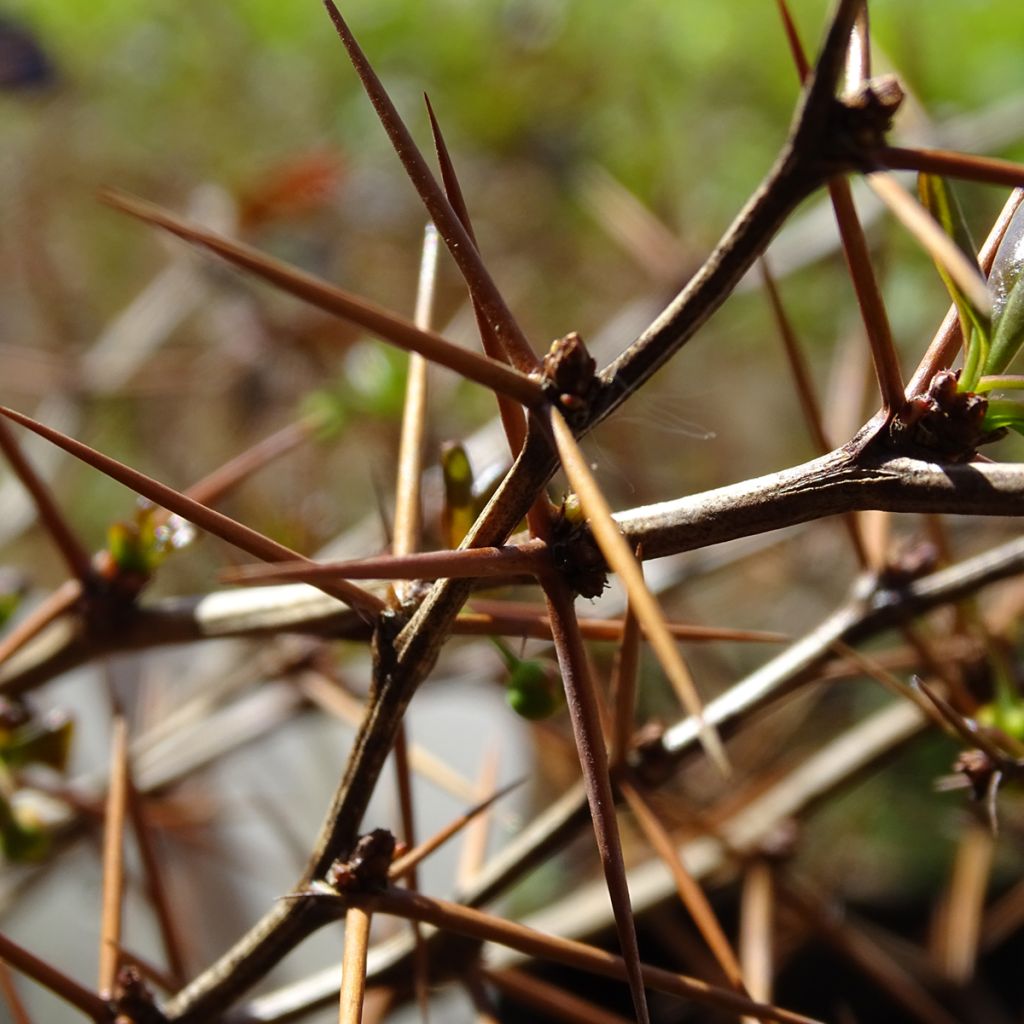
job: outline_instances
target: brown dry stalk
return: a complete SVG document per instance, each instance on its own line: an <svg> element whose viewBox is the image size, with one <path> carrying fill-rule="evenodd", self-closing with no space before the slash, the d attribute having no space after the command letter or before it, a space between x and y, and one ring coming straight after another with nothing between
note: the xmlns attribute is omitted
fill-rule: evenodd
<svg viewBox="0 0 1024 1024"><path fill-rule="evenodd" d="M363 1004L366 985L366 963L371 917L371 913L363 908L353 906L347 909L345 917L345 933L341 987L339 995L339 1024L361 1024Z"/></svg>
<svg viewBox="0 0 1024 1024"><path fill-rule="evenodd" d="M127 724L123 716L119 714L113 717L110 750L109 786L104 818L103 891L99 955L98 991L108 999L114 995L116 979L121 957L121 934L124 892L124 848L126 811L128 795L128 771Z"/></svg>
<svg viewBox="0 0 1024 1024"><path fill-rule="evenodd" d="M939 918L934 941L934 959L941 974L955 985L963 987L969 983L974 974L978 954L986 895L990 884L995 850L995 840L990 827L975 820L968 820L961 833L945 898L940 903Z"/></svg>
<svg viewBox="0 0 1024 1024"><path fill-rule="evenodd" d="M764 858L755 857L744 866L741 902L739 948L743 978L747 989L752 997L762 1001L771 1001L774 969L773 940L774 899L772 866ZM751 1018L745 1018L744 1024L749 1024Z"/></svg>

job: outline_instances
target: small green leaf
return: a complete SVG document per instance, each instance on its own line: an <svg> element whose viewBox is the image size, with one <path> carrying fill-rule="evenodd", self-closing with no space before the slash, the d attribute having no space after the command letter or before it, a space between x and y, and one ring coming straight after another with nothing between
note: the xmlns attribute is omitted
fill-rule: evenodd
<svg viewBox="0 0 1024 1024"><path fill-rule="evenodd" d="M14 805L0 794L0 849L7 860L13 863L37 862L45 858L51 848L51 837L45 827L32 812L22 805Z"/></svg>
<svg viewBox="0 0 1024 1024"><path fill-rule="evenodd" d="M440 458L445 492L444 507L442 513L442 527L445 543L452 548L457 548L471 528L476 518L476 510L473 492L473 472L465 447L455 441L443 445Z"/></svg>
<svg viewBox="0 0 1024 1024"><path fill-rule="evenodd" d="M987 375L1001 374L1013 360L1024 343L1024 274L1013 284L999 312L995 324L991 347L982 369L982 374Z"/></svg>
<svg viewBox="0 0 1024 1024"><path fill-rule="evenodd" d="M132 520L115 522L107 530L107 551L118 571L149 577L171 553L188 545L195 537L195 528L179 516L171 515L164 524L159 522L156 507L146 501L140 501Z"/></svg>
<svg viewBox="0 0 1024 1024"><path fill-rule="evenodd" d="M995 430L1006 427L1024 435L1024 404L1008 399L989 399L982 427L987 431Z"/></svg>
<svg viewBox="0 0 1024 1024"><path fill-rule="evenodd" d="M0 590L0 627L3 627L16 611L21 602L22 597L22 593L20 589Z"/></svg>
<svg viewBox="0 0 1024 1024"><path fill-rule="evenodd" d="M74 721L60 711L52 711L40 720L31 720L10 730L0 730L0 758L9 770L13 771L30 764L42 764L62 773L66 770L74 733Z"/></svg>

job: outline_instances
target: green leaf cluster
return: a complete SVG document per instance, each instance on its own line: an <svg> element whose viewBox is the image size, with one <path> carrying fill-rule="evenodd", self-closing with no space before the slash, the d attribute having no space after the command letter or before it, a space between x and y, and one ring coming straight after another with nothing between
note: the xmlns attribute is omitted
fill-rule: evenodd
<svg viewBox="0 0 1024 1024"><path fill-rule="evenodd" d="M1005 373L1024 343L1024 209L1022 205L1013 217L996 254L988 281L992 299L992 313L978 308L937 260L938 271L957 309L965 348L964 362L958 385L960 392L984 393L1001 390L1018 390L1024 387L1024 378ZM977 265L977 254L960 206L949 183L939 176L922 174L917 185L922 202L943 229L971 261ZM986 431L1006 427L1024 434L1024 404L1011 399L989 399L984 422Z"/></svg>

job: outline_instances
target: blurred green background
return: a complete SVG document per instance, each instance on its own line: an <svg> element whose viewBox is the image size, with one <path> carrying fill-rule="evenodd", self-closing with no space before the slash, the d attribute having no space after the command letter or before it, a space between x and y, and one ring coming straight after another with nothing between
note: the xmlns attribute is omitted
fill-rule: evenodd
<svg viewBox="0 0 1024 1024"><path fill-rule="evenodd" d="M96 188L113 185L229 226L233 233L404 313L411 312L423 217L317 0L236 0L226 4L8 1L3 14L29 30L53 64L52 82L0 92L0 323L0 399L32 413L44 395L63 394L73 406L74 434L181 486L295 415L305 394L337 383L356 335L207 263L195 262L203 296L166 295L139 321L153 352L137 358L128 374L110 370L110 332L123 312L184 250L95 202ZM419 139L430 146L420 94L429 93L456 159L484 253L537 348L574 329L610 356L622 348L703 257L764 174L784 136L798 88L774 3L767 2L595 4L565 0L441 0L428 5L380 0L345 4L345 14ZM737 298L647 393L626 407L623 428L599 430L591 446L617 506L659 499L779 467L811 454L759 294ZM1024 74L1014 2L898 1L872 5L877 69L897 68L912 94L898 134L1022 158ZM351 364L369 376L369 399L350 402L346 441L300 454L246 486L231 509L257 526L309 549L388 499L401 368L359 349ZM839 340L856 329L856 312L833 247L827 213L786 249L784 292L823 389L851 390L833 376ZM908 373L946 305L937 276L899 229L884 219L871 231ZM95 545L110 518L124 515L124 494L85 470L67 465L57 486ZM493 412L488 395L450 381L441 384L430 444L465 435ZM966 189L964 199L980 237L1003 198L998 189ZM828 5L810 0L793 5L805 44L815 47ZM673 235L664 253L622 207L636 199ZM441 327L464 306L461 286L447 265L436 309ZM868 387L837 420L838 433L871 411ZM788 265L820 245L827 256L791 273ZM205 580L200 559L184 572L191 586ZM617 324L614 318L639 299L648 304Z"/></svg>
<svg viewBox="0 0 1024 1024"><path fill-rule="evenodd" d="M97 187L117 186L201 219L407 315L412 310L424 217L317 0L231 0L225 2L5 0L0 15L26 30L53 67L34 84L0 89L0 401L31 413L173 485L184 486L299 414L311 394L327 391L341 402L342 434L302 448L249 481L224 507L231 514L306 552L364 519L371 523L369 547L385 542L378 510L391 507L403 364L348 328L226 271L96 203ZM537 349L575 329L609 360L633 339L703 258L766 172L785 136L798 86L772 0L605 3L582 0L353 0L342 9L419 141L431 144L420 95L429 93L454 156L484 255ZM764 298L754 287L735 297L684 352L586 444L615 507L662 500L788 466L813 455ZM1024 160L1024 68L1019 0L876 0L872 8L877 70L897 70L910 93L894 136ZM827 209L810 201L771 253L787 305L807 350L836 443L844 441L876 405L858 319ZM854 563L832 523L727 572L700 579L669 610L682 619L801 633L846 591ZM909 756L858 805L836 804L810 856L842 873L848 862L833 858L841 827L875 834L879 859L856 885L931 886L947 859L950 837L916 816L948 814L956 798L926 794L952 753L944 743ZM910 372L948 305L938 275L897 224L876 216L869 232L906 373ZM30 447L87 543L100 547L108 524L129 514L133 499L123 488L41 446ZM0 561L24 569L41 591L64 576L47 540L24 520L20 486L0 467ZM467 437L494 414L491 396L440 371L434 375L429 445ZM155 589L189 593L210 587L235 552L207 538L162 568ZM709 692L736 681L765 651L703 649L694 655L696 673ZM446 262L435 309L438 327L467 345L475 343L460 281ZM1004 199L1003 189L971 187L960 192L979 240ZM954 529L958 555L979 548L1014 524L973 522ZM804 44L814 49L829 5L819 0L794 0ZM830 691L833 712L860 714L875 696L843 687ZM793 756L789 726L757 740ZM1008 438L996 457L1021 457L1022 441ZM644 713L675 713L655 691ZM909 850L909 821L927 848Z"/></svg>

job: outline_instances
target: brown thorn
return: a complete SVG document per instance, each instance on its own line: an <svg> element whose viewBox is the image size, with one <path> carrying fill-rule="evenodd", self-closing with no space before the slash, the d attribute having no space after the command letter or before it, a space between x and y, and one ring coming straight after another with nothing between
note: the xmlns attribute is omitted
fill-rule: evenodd
<svg viewBox="0 0 1024 1024"><path fill-rule="evenodd" d="M467 207L454 165L429 98L424 94L425 101L446 196L473 245L477 244ZM497 399L501 421L513 456L520 451L525 440L526 422L521 408L499 393ZM486 354L493 358L508 362L505 350L477 297L471 296L482 345Z"/></svg>
<svg viewBox="0 0 1024 1024"><path fill-rule="evenodd" d="M518 969L507 968L499 971L481 970L481 975L500 992L517 1002L544 1015L575 1024L630 1024L629 1020L594 1003Z"/></svg>
<svg viewBox="0 0 1024 1024"><path fill-rule="evenodd" d="M360 899L375 911L405 917L413 916L426 923L486 941L492 941L527 954L567 965L585 971L626 981L628 968L623 958L580 942L542 933L526 926L450 902L392 889ZM812 1018L774 1006L756 1003L734 992L687 976L644 964L641 968L644 981L650 988L736 1013L746 1013L782 1024L816 1024Z"/></svg>
<svg viewBox="0 0 1024 1024"><path fill-rule="evenodd" d="M889 146L881 146L871 153L878 164L891 170L909 170L946 176L972 181L1003 185L1013 188L1024 188L1024 165L1000 159L950 151Z"/></svg>
<svg viewBox="0 0 1024 1024"><path fill-rule="evenodd" d="M854 287L868 339L885 412L890 417L898 413L904 404L904 393L900 368L886 312L870 261L865 237L854 204L849 184L846 179L837 177L829 180L828 187L840 234L844 254ZM810 71L803 50L790 18L783 2L779 0L799 77L804 82ZM865 9L861 5L856 17L860 19Z"/></svg>
<svg viewBox="0 0 1024 1024"><path fill-rule="evenodd" d="M245 270L290 294L333 315L357 324L382 339L409 351L414 351L489 389L503 393L528 407L542 402L542 388L537 382L514 368L453 344L434 332L420 330L403 318L299 269L272 258L251 247L190 223L151 203L110 189L99 193L103 202L149 224L159 227Z"/></svg>
<svg viewBox="0 0 1024 1024"><path fill-rule="evenodd" d="M309 439L316 426L315 417L306 417L288 424L273 434L269 435L214 470L186 489L183 493L203 505L212 505L256 472L274 460L290 452Z"/></svg>
<svg viewBox="0 0 1024 1024"><path fill-rule="evenodd" d="M580 502L596 542L610 568L616 572L627 592L644 632L682 705L699 722L701 743L707 755L723 775L728 775L729 767L723 744L716 730L705 721L702 705L692 676L669 632L660 606L646 585L640 566L614 520L610 509L571 430L560 412L552 406L548 411L553 440L564 471Z"/></svg>
<svg viewBox="0 0 1024 1024"><path fill-rule="evenodd" d="M523 784L527 780L519 779L492 793L449 823L433 836L407 852L393 862L389 870L389 878L394 881L408 874L419 863L484 813L498 800Z"/></svg>
<svg viewBox="0 0 1024 1024"><path fill-rule="evenodd" d="M611 690L613 707L613 725L611 751L612 764L617 767L624 763L629 751L634 727L636 697L639 673L640 633L639 623L631 604L627 603L626 613L623 622L621 638L615 653ZM636 550L637 561L642 565L642 544Z"/></svg>
<svg viewBox="0 0 1024 1024"><path fill-rule="evenodd" d="M12 627L0 640L0 666L4 663L61 616L75 608L82 597L84 591L82 583L77 577L65 581Z"/></svg>
<svg viewBox="0 0 1024 1024"><path fill-rule="evenodd" d="M513 365L525 373L534 372L540 365L540 361L530 347L484 264L470 236L441 189L386 91L332 0L324 0L324 5L381 122L412 183L437 227L474 298L481 306Z"/></svg>
<svg viewBox="0 0 1024 1024"><path fill-rule="evenodd" d="M110 1018L109 1006L106 1000L22 947L0 932L0 958L16 970L28 977L89 1017L97 1024L109 1024Z"/></svg>
<svg viewBox="0 0 1024 1024"><path fill-rule="evenodd" d="M60 552L71 574L81 582L88 580L92 572L90 554L73 532L59 508L50 490L26 457L8 425L0 420L0 447L15 474L29 493L36 508L39 518Z"/></svg>
<svg viewBox="0 0 1024 1024"><path fill-rule="evenodd" d="M187 972L180 931L172 909L171 900L165 884L152 826L148 820L145 799L135 784L132 771L131 758L127 765L127 810L139 852L147 888L156 918L165 955L173 984L171 990L184 984L187 977Z"/></svg>
<svg viewBox="0 0 1024 1024"><path fill-rule="evenodd" d="M0 994L4 999L12 1016L12 1024L33 1024L15 986L12 974L6 963L0 958Z"/></svg>
<svg viewBox="0 0 1024 1024"><path fill-rule="evenodd" d="M398 579L405 580L451 578L482 578L505 577L542 572L550 567L550 558L546 543L534 540L518 546L471 548L398 555L389 555L343 562L317 563L306 561L283 562L273 566L247 565L226 568L220 576L224 581L235 583L277 583L291 581L326 582L353 579Z"/></svg>
<svg viewBox="0 0 1024 1024"><path fill-rule="evenodd" d="M777 5L783 24L792 58L794 62L800 81L806 80L810 73L811 69L797 29L786 0L777 0Z"/></svg>
<svg viewBox="0 0 1024 1024"><path fill-rule="evenodd" d="M758 262L766 292L776 325L785 350L791 375L795 384L804 418L819 454L826 454L833 449L826 435L821 407L812 380L805 354L783 303L777 286L766 259L762 257ZM859 564L863 569L870 565L862 534L859 520L856 513L847 513L842 518Z"/></svg>
<svg viewBox="0 0 1024 1024"><path fill-rule="evenodd" d="M619 788L648 841L672 875L679 896L727 979L738 992L746 994L739 962L704 892L685 866L671 837L640 790L627 779L619 781Z"/></svg>
<svg viewBox="0 0 1024 1024"><path fill-rule="evenodd" d="M902 409L904 402L904 388L900 366L882 296L871 264L866 238L856 210L848 180L844 178L832 178L828 186L841 238L843 250L860 309L871 352L884 410L889 417L894 416Z"/></svg>
<svg viewBox="0 0 1024 1024"><path fill-rule="evenodd" d="M597 700L579 630L576 626L573 601L561 579L551 578L543 583L550 611L553 637L558 657L570 717L591 812L595 836L608 890L635 1010L640 1024L648 1024L649 1018L636 934L615 811L615 804Z"/></svg>
<svg viewBox="0 0 1024 1024"><path fill-rule="evenodd" d="M198 527L216 535L250 554L268 561L283 561L302 560L301 555L230 518L193 500L182 493L64 434L11 409L0 406L0 414L44 437L71 454L152 501L178 514ZM384 602L374 595L350 584L337 582L321 588L362 612L378 613L384 609Z"/></svg>
<svg viewBox="0 0 1024 1024"><path fill-rule="evenodd" d="M121 933L124 893L124 844L128 778L127 755L127 723L122 715L116 715L112 723L109 782L104 821L102 908L99 959L98 988L100 995L111 999L115 993L116 980L121 958Z"/></svg>

